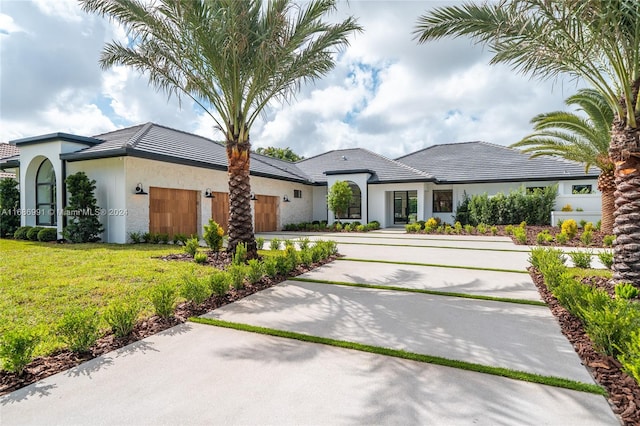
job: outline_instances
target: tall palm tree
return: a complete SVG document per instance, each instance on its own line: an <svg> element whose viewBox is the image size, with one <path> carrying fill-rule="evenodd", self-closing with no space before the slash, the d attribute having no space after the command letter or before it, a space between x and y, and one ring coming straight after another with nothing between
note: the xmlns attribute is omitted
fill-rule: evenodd
<svg viewBox="0 0 640 426"><path fill-rule="evenodd" d="M524 148L522 152L531 153L531 157L548 156L560 157L581 163L585 165L585 172L594 165L600 169L598 180L598 188L601 192L602 216L601 230L609 235L612 231L613 227L615 181L614 180L614 165L610 159L608 153L611 136L611 129L614 113L600 92L593 89L580 89L578 93L566 99L565 103L569 106L577 106L585 113L586 117L570 112L558 111L536 115L531 121L534 126L534 132L511 146L518 148Z"/></svg>
<svg viewBox="0 0 640 426"><path fill-rule="evenodd" d="M301 83L313 81L326 74L335 66L335 53L347 45L349 35L362 30L353 17L334 24L322 22L326 15L336 9L336 0L313 0L299 5L287 0L158 0L151 2L143 0L80 0L83 10L103 16L122 25L127 30L128 44L115 41L106 44L99 59L103 70L118 65L131 67L149 76L149 84L179 98L186 95L202 107L225 135L228 166L230 209L228 250L233 252L238 243L245 242L249 257L257 256L250 200L251 189L249 173L250 157L250 128L260 114L272 100L288 100L299 88Z"/></svg>
<svg viewBox="0 0 640 426"><path fill-rule="evenodd" d="M448 36L469 36L477 43L487 46L494 54L491 63L507 63L521 73L544 78L552 78L563 74L584 80L601 93L614 112L609 155L615 166L615 180L616 184L614 233L616 237L614 267L614 281L630 281L640 287L640 126L640 11L640 2L636 0L504 0L497 3L466 4L433 9L419 17L415 33L420 43Z"/></svg>

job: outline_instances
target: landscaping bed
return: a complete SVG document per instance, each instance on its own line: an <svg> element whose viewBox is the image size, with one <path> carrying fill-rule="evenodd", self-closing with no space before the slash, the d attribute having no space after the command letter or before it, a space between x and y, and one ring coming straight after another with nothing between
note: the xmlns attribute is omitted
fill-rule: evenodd
<svg viewBox="0 0 640 426"><path fill-rule="evenodd" d="M622 366L615 358L596 351L591 340L585 331L582 322L563 307L547 287L542 275L532 266L529 270L533 280L541 296L557 320L563 333L573 346L575 350L598 384L604 387L608 393L608 400L613 410L621 419L624 425L640 425L640 386L636 380L623 371ZM583 284L593 286L605 290L613 297L613 286L606 277L588 277L582 279Z"/></svg>
<svg viewBox="0 0 640 426"><path fill-rule="evenodd" d="M247 283L242 289L231 288L224 296L210 296L203 304L195 305L191 302L184 302L178 305L173 315L166 320L155 315L144 319L137 322L132 333L123 338L116 338L112 333L104 334L88 352L79 354L70 350L59 350L47 356L38 357L28 364L23 374L19 375L6 371L0 371L0 395L6 394L97 357L187 321L190 317L200 315L224 305L234 302L252 294L275 285L285 280L289 277L304 273L335 259L335 255L307 266L299 265L287 276L279 275L273 278L264 277L254 284ZM230 262L230 257L225 253L214 253L208 252L208 264L215 267L227 266ZM165 261L178 260L193 261L193 258L183 254L171 254L160 257Z"/></svg>

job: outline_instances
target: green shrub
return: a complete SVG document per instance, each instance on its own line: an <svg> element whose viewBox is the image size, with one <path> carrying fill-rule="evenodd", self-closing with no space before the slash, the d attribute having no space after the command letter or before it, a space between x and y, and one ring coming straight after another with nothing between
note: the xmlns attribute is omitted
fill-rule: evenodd
<svg viewBox="0 0 640 426"><path fill-rule="evenodd" d="M607 247L612 247L614 242L615 242L615 235L607 235L603 237L603 245Z"/></svg>
<svg viewBox="0 0 640 426"><path fill-rule="evenodd" d="M281 243L280 239L276 238L273 238L270 242L270 250L275 251L280 249L280 245Z"/></svg>
<svg viewBox="0 0 640 426"><path fill-rule="evenodd" d="M596 222L595 229L599 231L601 230L601 220L599 220Z"/></svg>
<svg viewBox="0 0 640 426"><path fill-rule="evenodd" d="M235 248L235 251L233 256L232 263L234 265L244 265L247 259L247 251L246 244L244 243L238 243Z"/></svg>
<svg viewBox="0 0 640 426"><path fill-rule="evenodd" d="M35 227L33 227L28 230L26 235L28 240L33 241L37 241L37 237L39 232L45 228L37 226Z"/></svg>
<svg viewBox="0 0 640 426"><path fill-rule="evenodd" d="M5 332L0 339L0 359L2 362L2 368L7 371L22 375L26 366L32 361L34 352L41 338L40 333L32 329L22 328L18 328Z"/></svg>
<svg viewBox="0 0 640 426"><path fill-rule="evenodd" d="M560 219L557 221L557 225L555 225L559 228L561 228L561 227L564 222L564 220Z"/></svg>
<svg viewBox="0 0 640 426"><path fill-rule="evenodd" d="M88 351L90 347L94 345L100 336L99 321L99 317L94 309L81 309L77 308L69 311L64 314L60 320L56 328L56 333L71 351L80 353Z"/></svg>
<svg viewBox="0 0 640 426"><path fill-rule="evenodd" d="M147 242L151 244L159 244L161 241L161 234L157 233L149 233L148 237Z"/></svg>
<svg viewBox="0 0 640 426"><path fill-rule="evenodd" d="M556 242L559 244L566 244L569 238L568 237L565 233L561 232L555 236Z"/></svg>
<svg viewBox="0 0 640 426"><path fill-rule="evenodd" d="M549 242L549 237L551 237L551 241L554 237L550 235L548 230L544 230L544 231L539 232L536 237L536 241L538 245L542 245L548 242Z"/></svg>
<svg viewBox="0 0 640 426"><path fill-rule="evenodd" d="M117 338L121 338L129 335L133 330L138 316L141 310L140 304L134 298L128 298L130 299L118 300L111 303L105 310L103 316L104 319L110 327L112 331Z"/></svg>
<svg viewBox="0 0 640 426"><path fill-rule="evenodd" d="M640 384L640 331L633 331L630 335L624 347L619 351L620 353L618 359L622 365L624 370Z"/></svg>
<svg viewBox="0 0 640 426"><path fill-rule="evenodd" d="M615 356L620 355L620 348L626 347L627 343L633 332L637 331L640 326L640 309L638 305L623 299L610 299L607 295L606 304L599 309L597 307L589 306L583 309L583 316L585 323L585 330L591 339L596 350L603 352L608 355ZM587 303L589 300L592 296L591 294L587 298Z"/></svg>
<svg viewBox="0 0 640 426"><path fill-rule="evenodd" d="M514 226L510 224L508 225L506 225L504 229L505 234L509 236L513 234Z"/></svg>
<svg viewBox="0 0 640 426"><path fill-rule="evenodd" d="M299 254L300 263L306 267L310 266L313 262L312 250L311 248L307 248L305 249L300 251Z"/></svg>
<svg viewBox="0 0 640 426"><path fill-rule="evenodd" d="M138 232L130 232L129 234L129 238L132 244L138 244L142 242L142 233Z"/></svg>
<svg viewBox="0 0 640 426"><path fill-rule="evenodd" d="M464 226L465 232L467 234L473 234L475 232L475 228L472 225L468 224Z"/></svg>
<svg viewBox="0 0 640 426"><path fill-rule="evenodd" d="M559 283L553 288L549 287L561 305L574 315L582 319L583 309L587 304L587 296L593 293L596 290L579 282L565 273Z"/></svg>
<svg viewBox="0 0 640 426"><path fill-rule="evenodd" d="M207 262L208 258L207 254L206 253L198 252L193 256L195 262L199 264L204 264Z"/></svg>
<svg viewBox="0 0 640 426"><path fill-rule="evenodd" d="M380 223L377 221L372 221L367 224L367 228L370 230L376 230L380 229Z"/></svg>
<svg viewBox="0 0 640 426"><path fill-rule="evenodd" d="M579 227L584 229L587 223L587 221L583 219L579 221ZM580 211L582 210L577 210Z"/></svg>
<svg viewBox="0 0 640 426"><path fill-rule="evenodd" d="M169 234L165 233L159 233L158 236L159 242L163 244L168 244L170 240L170 238Z"/></svg>
<svg viewBox="0 0 640 426"><path fill-rule="evenodd" d="M38 241L45 242L57 241L58 237L57 229L53 228L44 228L38 232L37 237Z"/></svg>
<svg viewBox="0 0 640 426"><path fill-rule="evenodd" d="M522 244L526 244L527 242L527 235L526 231L522 228L521 227L517 227L513 229L513 234L515 238L517 243Z"/></svg>
<svg viewBox="0 0 640 426"><path fill-rule="evenodd" d="M94 194L96 187L96 180L90 180L84 172L78 172L66 177L65 181L67 188L67 193L70 194L69 200L65 209L67 216L67 224L63 231L64 237L72 242L76 243L95 242L100 240L99 236L104 229L99 219L99 214L100 210L97 205L97 201Z"/></svg>
<svg viewBox="0 0 640 426"><path fill-rule="evenodd" d="M498 227L496 226L491 226L490 231L493 236L496 236L498 233Z"/></svg>
<svg viewBox="0 0 640 426"><path fill-rule="evenodd" d="M573 262L575 267L584 269L588 269L591 267L592 253L591 251L576 251L568 254Z"/></svg>
<svg viewBox="0 0 640 426"><path fill-rule="evenodd" d="M588 246L591 244L593 236L592 231L584 230L581 235L580 238L580 239L584 245Z"/></svg>
<svg viewBox="0 0 640 426"><path fill-rule="evenodd" d="M14 233L14 239L21 240L28 240L27 234L28 232L32 227L33 226L20 226Z"/></svg>
<svg viewBox="0 0 640 426"><path fill-rule="evenodd" d="M160 317L166 319L173 315L177 299L176 288L167 283L161 283L151 288L149 292L149 298L154 308L155 313Z"/></svg>
<svg viewBox="0 0 640 426"><path fill-rule="evenodd" d="M591 222L587 222L584 226L583 228L585 232L589 231L589 232L593 230L594 228L593 223Z"/></svg>
<svg viewBox="0 0 640 426"><path fill-rule="evenodd" d="M231 281L231 285L236 289L242 289L244 286L244 280L247 275L247 267L243 264L233 264L228 267L227 271L229 274Z"/></svg>
<svg viewBox="0 0 640 426"><path fill-rule="evenodd" d="M150 243L152 239L152 234L149 232L146 232L142 233L142 242L145 243Z"/></svg>
<svg viewBox="0 0 640 426"><path fill-rule="evenodd" d="M603 251L598 254L598 258L605 268L610 269L611 269L612 266L614 261L614 255L612 251Z"/></svg>
<svg viewBox="0 0 640 426"><path fill-rule="evenodd" d="M284 254L286 261L286 273L289 273L294 270L297 266L299 262L299 257L297 252L294 247L287 247Z"/></svg>
<svg viewBox="0 0 640 426"><path fill-rule="evenodd" d="M478 233L483 235L486 234L487 230L487 225L486 225L483 223L479 223L476 227Z"/></svg>
<svg viewBox="0 0 640 426"><path fill-rule="evenodd" d="M561 232L567 235L569 239L573 239L577 234L578 227L575 220L571 219L570 219L563 221L561 228Z"/></svg>
<svg viewBox="0 0 640 426"><path fill-rule="evenodd" d="M256 259L252 259L248 261L248 267L246 276L250 284L253 284L259 281L264 275L262 262Z"/></svg>
<svg viewBox="0 0 640 426"><path fill-rule="evenodd" d="M256 240L256 244L257 250L262 250L264 246L265 240L263 237L257 237Z"/></svg>
<svg viewBox="0 0 640 426"><path fill-rule="evenodd" d="M196 305L199 305L209 298L212 292L210 286L205 280L193 275L184 275L182 285L180 288L180 295L188 301L192 302Z"/></svg>
<svg viewBox="0 0 640 426"><path fill-rule="evenodd" d="M632 299L638 297L639 292L638 288L637 288L630 283L619 283L615 285L615 291L616 297L623 299Z"/></svg>
<svg viewBox="0 0 640 426"><path fill-rule="evenodd" d="M199 241L197 237L193 237L195 238L189 238L186 242L184 247L184 251L190 255L190 256L195 258L195 256L198 250L199 246Z"/></svg>
<svg viewBox="0 0 640 426"><path fill-rule="evenodd" d="M464 224L476 225L480 223L498 225L503 225L517 223L524 221L533 225L548 225L557 194L557 185L553 185L540 190L529 193L522 188L507 195L499 193L489 197L486 193L472 196L457 207L466 210L463 215L456 213L456 220L460 220Z"/></svg>
<svg viewBox="0 0 640 426"><path fill-rule="evenodd" d="M305 238L300 238L298 241L298 246L300 249L301 250L305 250L309 248L310 246L310 239L307 237L303 237Z"/></svg>
<svg viewBox="0 0 640 426"><path fill-rule="evenodd" d="M356 231L359 232L364 232L365 230L365 226L363 225L357 225L355 228Z"/></svg>
<svg viewBox="0 0 640 426"><path fill-rule="evenodd" d="M220 251L223 245L224 229L216 222L210 218L208 224L204 226L204 233L203 238L209 248L213 251Z"/></svg>
<svg viewBox="0 0 640 426"><path fill-rule="evenodd" d="M569 204L567 204L561 208L561 211L564 212L572 212L573 210L572 206Z"/></svg>
<svg viewBox="0 0 640 426"><path fill-rule="evenodd" d="M19 183L14 178L4 178L0 180L0 237L4 237L13 236L15 232L20 226L20 214L19 216L20 198Z"/></svg>
<svg viewBox="0 0 640 426"><path fill-rule="evenodd" d="M339 222L338 222L334 224L334 227L335 231L339 231L338 232L342 231L343 227L341 223Z"/></svg>
<svg viewBox="0 0 640 426"><path fill-rule="evenodd" d="M210 277L209 282L210 288L213 294L220 296L225 295L229 289L231 284L231 278L228 272L224 271L216 270Z"/></svg>
<svg viewBox="0 0 640 426"><path fill-rule="evenodd" d="M268 277L273 278L277 275L278 271L278 261L276 257L274 256L264 257L263 264L264 272Z"/></svg>

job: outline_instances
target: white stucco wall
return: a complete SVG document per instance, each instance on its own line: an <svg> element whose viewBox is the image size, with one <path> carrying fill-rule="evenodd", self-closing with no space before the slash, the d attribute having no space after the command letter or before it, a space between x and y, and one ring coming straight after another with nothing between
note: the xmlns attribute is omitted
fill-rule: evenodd
<svg viewBox="0 0 640 426"><path fill-rule="evenodd" d="M314 186L312 191L313 195L313 200L312 221L328 221L327 195L328 191L328 186Z"/></svg>
<svg viewBox="0 0 640 426"><path fill-rule="evenodd" d="M95 194L101 215L100 220L105 230L101 237L104 242L122 243L126 242L127 235L125 230L128 213L124 189L125 179L123 157L110 158L71 162L67 162L67 176L81 171L85 172L89 179L96 180L96 187Z"/></svg>
<svg viewBox="0 0 640 426"><path fill-rule="evenodd" d="M63 222L63 209L65 205L63 198L64 179L62 162L60 159L60 154L76 151L87 147L87 145L65 141L56 140L44 142L20 145L20 160L19 177L20 185L21 225L24 226L28 225L32 226L36 226L36 216L34 212L36 205L36 191L35 180L38 169L44 160L47 159L51 162L56 176L56 203L57 225L58 237L62 238Z"/></svg>
<svg viewBox="0 0 640 426"><path fill-rule="evenodd" d="M425 211L425 194L426 184L422 182L413 182L411 183L377 184L369 184L369 216L368 221L378 221L382 228L394 226L394 191L416 191L417 195L417 219L424 217Z"/></svg>
<svg viewBox="0 0 640 426"><path fill-rule="evenodd" d="M279 231L284 225L292 223L308 222L312 220L313 210L314 187L310 185L255 176L251 176L251 183L252 191L257 195L259 194L278 197L279 201L278 224ZM302 193L302 198L294 198L294 190L300 190ZM283 202L284 195L288 196L289 202Z"/></svg>
<svg viewBox="0 0 640 426"><path fill-rule="evenodd" d="M343 222L352 222L357 221L362 223L366 223L369 221L368 216L368 186L367 182L370 177L370 173L355 173L351 174L340 174L327 176L328 191L334 183L338 181L350 181L355 183L360 188L361 194L361 218L357 219L339 219ZM331 224L335 222L335 213L329 209L327 205L327 211L328 223Z"/></svg>

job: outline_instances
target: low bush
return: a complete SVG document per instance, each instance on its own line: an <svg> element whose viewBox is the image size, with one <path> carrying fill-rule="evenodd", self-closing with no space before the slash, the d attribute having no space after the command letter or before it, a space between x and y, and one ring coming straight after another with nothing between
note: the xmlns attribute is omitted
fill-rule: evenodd
<svg viewBox="0 0 640 426"><path fill-rule="evenodd" d="M247 251L246 244L244 243L238 243L235 248L235 251L232 260L232 264L235 265L244 265L247 259Z"/></svg>
<svg viewBox="0 0 640 426"><path fill-rule="evenodd" d="M28 240L27 234L28 232L32 227L33 226L20 226L14 233L14 239L21 240Z"/></svg>
<svg viewBox="0 0 640 426"><path fill-rule="evenodd" d="M176 289L168 283L162 283L151 288L148 296L154 308L155 313L160 317L166 319L173 315L177 299Z"/></svg>
<svg viewBox="0 0 640 426"><path fill-rule="evenodd" d="M587 306L582 309L585 326L585 330L593 342L594 348L608 355L615 356L620 355L620 349L627 346L627 343L633 332L637 331L640 326L640 306L623 299L610 299L607 294L607 302L601 307Z"/></svg>
<svg viewBox="0 0 640 426"><path fill-rule="evenodd" d="M483 223L479 223L476 227L476 229L478 233L483 235L486 234L487 230L487 225L486 225Z"/></svg>
<svg viewBox="0 0 640 426"><path fill-rule="evenodd" d="M421 228L420 224L416 223L412 223L414 224L407 224L405 225L405 229L407 233L419 233L421 229Z"/></svg>
<svg viewBox="0 0 640 426"><path fill-rule="evenodd" d="M630 283L619 283L615 285L615 294L617 298L626 299L630 299L637 298L639 293L638 289Z"/></svg>
<svg viewBox="0 0 640 426"><path fill-rule="evenodd" d="M640 384L640 330L631 333L624 346L620 351L618 359L622 365L624 370Z"/></svg>
<svg viewBox="0 0 640 426"><path fill-rule="evenodd" d="M37 235L37 240L42 242L46 242L57 241L58 237L57 229L55 228L45 228L41 230L40 230Z"/></svg>
<svg viewBox="0 0 640 426"><path fill-rule="evenodd" d="M527 235L525 229L524 229L520 227L517 227L513 229L513 234L515 238L517 243L522 244L526 244L527 242Z"/></svg>
<svg viewBox="0 0 640 426"><path fill-rule="evenodd" d="M29 229L26 234L28 240L33 241L37 241L38 239L37 237L39 232L45 228L37 226Z"/></svg>
<svg viewBox="0 0 640 426"><path fill-rule="evenodd" d="M457 234L461 234L463 227L460 221L456 221L454 224L454 232Z"/></svg>
<svg viewBox="0 0 640 426"><path fill-rule="evenodd" d="M133 330L141 310L140 305L134 298L118 300L111 303L105 310L103 314L104 319L110 327L112 331L117 338L122 338L128 336Z"/></svg>
<svg viewBox="0 0 640 426"><path fill-rule="evenodd" d="M149 232L146 232L142 233L142 242L145 243L151 243L152 239L152 234Z"/></svg>
<svg viewBox="0 0 640 426"><path fill-rule="evenodd" d="M210 289L212 293L218 296L222 296L226 294L230 287L231 283L231 278L228 272L224 271L217 270L209 277L209 283Z"/></svg>
<svg viewBox="0 0 640 426"><path fill-rule="evenodd" d="M199 305L209 298L212 292L208 283L203 279L201 279L193 275L184 275L182 285L180 288L180 295L188 301L193 302L195 305Z"/></svg>
<svg viewBox="0 0 640 426"><path fill-rule="evenodd" d="M262 250L264 246L265 240L263 237L257 237L256 240L256 244L257 250Z"/></svg>
<svg viewBox="0 0 640 426"><path fill-rule="evenodd" d="M592 253L591 251L577 251L569 253L569 255L575 267L584 269L588 269L591 267Z"/></svg>
<svg viewBox="0 0 640 426"><path fill-rule="evenodd" d="M569 239L573 239L577 234L578 227L576 221L572 219L568 219L563 222L561 228L562 233L566 234Z"/></svg>
<svg viewBox="0 0 640 426"><path fill-rule="evenodd" d="M557 243L560 244L566 244L569 239L569 237L564 232L560 232L562 233L556 234L555 238Z"/></svg>
<svg viewBox="0 0 640 426"><path fill-rule="evenodd" d="M587 221L583 219L579 221L579 227L584 229L587 224ZM580 211L582 210L577 210Z"/></svg>
<svg viewBox="0 0 640 426"><path fill-rule="evenodd" d="M208 258L207 254L206 253L198 252L193 256L195 262L199 264L204 264L207 262Z"/></svg>
<svg viewBox="0 0 640 426"><path fill-rule="evenodd" d="M380 229L380 223L377 221L372 221L367 224L368 231L369 230L376 230Z"/></svg>
<svg viewBox="0 0 640 426"><path fill-rule="evenodd" d="M244 280L247 274L247 267L243 264L233 264L228 267L227 271L229 274L231 281L231 286L236 289L242 289L244 286Z"/></svg>
<svg viewBox="0 0 640 426"><path fill-rule="evenodd" d="M280 249L280 245L281 243L280 239L276 238L272 238L270 242L270 250L275 251Z"/></svg>
<svg viewBox="0 0 640 426"><path fill-rule="evenodd" d="M465 232L468 234L472 234L476 231L475 230L474 226L468 224L464 226Z"/></svg>
<svg viewBox="0 0 640 426"><path fill-rule="evenodd" d="M192 257L196 258L195 257L199 247L199 241L197 237L193 237L195 238L189 238L186 242L184 247L184 251Z"/></svg>
<svg viewBox="0 0 640 426"><path fill-rule="evenodd" d="M129 235L129 240L130 240L132 244L138 244L142 242L143 241L142 238L143 237L142 233L138 232L130 232Z"/></svg>
<svg viewBox="0 0 640 426"><path fill-rule="evenodd" d="M174 245L185 245L188 238L186 234L182 233L178 233L174 234L172 241Z"/></svg>
<svg viewBox="0 0 640 426"><path fill-rule="evenodd" d="M95 344L100 335L99 324L99 318L95 309L77 309L73 309L65 313L60 320L56 328L56 333L71 351L80 353L87 352L91 346Z"/></svg>
<svg viewBox="0 0 640 426"><path fill-rule="evenodd" d="M26 366L32 361L34 352L41 338L40 333L36 330L24 328L17 328L5 332L0 339L0 359L2 362L2 368L7 371L22 375Z"/></svg>
<svg viewBox="0 0 640 426"><path fill-rule="evenodd" d="M168 244L170 240L170 238L169 234L165 233L160 233L159 235L158 233L159 243L164 244Z"/></svg>
<svg viewBox="0 0 640 426"><path fill-rule="evenodd" d="M262 262L256 259L252 259L248 261L247 273L246 276L250 284L253 284L259 281L264 275Z"/></svg>
<svg viewBox="0 0 640 426"><path fill-rule="evenodd" d="M299 257L301 264L308 267L309 266L313 263L313 259L312 252L311 248L307 248L305 249L300 251L299 253Z"/></svg>
<svg viewBox="0 0 640 426"><path fill-rule="evenodd" d="M159 244L161 241L161 234L157 233L149 233L148 235L147 242L151 244Z"/></svg>
<svg viewBox="0 0 640 426"><path fill-rule="evenodd" d="M614 255L612 251L604 251L597 254L600 261L607 269L611 269L612 266L614 261Z"/></svg>
<svg viewBox="0 0 640 426"><path fill-rule="evenodd" d="M561 211L564 212L572 212L573 210L572 206L569 204L567 204L561 208Z"/></svg>
<svg viewBox="0 0 640 426"><path fill-rule="evenodd" d="M591 243L593 238L593 234L592 231L588 230L584 230L581 235L580 238L580 239L585 246L589 246Z"/></svg>
<svg viewBox="0 0 640 426"><path fill-rule="evenodd" d="M224 229L216 222L212 219L210 219L207 225L204 226L204 233L203 238L207 245L211 250L216 252L221 250L223 245Z"/></svg>
<svg viewBox="0 0 640 426"><path fill-rule="evenodd" d="M607 235L603 237L603 245L607 247L612 247L615 241L615 235Z"/></svg>
<svg viewBox="0 0 640 426"><path fill-rule="evenodd" d="M264 272L268 277L273 278L277 275L278 271L278 261L276 257L274 256L268 256L270 257L265 257L263 261L263 266Z"/></svg>
<svg viewBox="0 0 640 426"><path fill-rule="evenodd" d="M553 242L554 238L549 232L548 230L544 230L544 231L539 232L536 237L536 240L537 244L541 245Z"/></svg>
<svg viewBox="0 0 640 426"><path fill-rule="evenodd" d="M504 229L505 234L509 236L513 234L514 226L510 224L511 225L506 225Z"/></svg>
<svg viewBox="0 0 640 426"><path fill-rule="evenodd" d="M583 229L585 232L589 231L589 232L593 231L594 227L592 222L588 222L584 225Z"/></svg>

